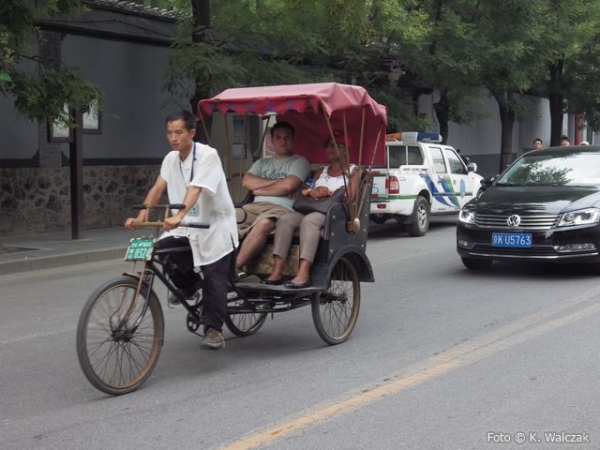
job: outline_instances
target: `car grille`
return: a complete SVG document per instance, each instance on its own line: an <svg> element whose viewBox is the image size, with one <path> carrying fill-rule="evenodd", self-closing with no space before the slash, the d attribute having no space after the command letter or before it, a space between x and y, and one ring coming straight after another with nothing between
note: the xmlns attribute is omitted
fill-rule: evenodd
<svg viewBox="0 0 600 450"><path fill-rule="evenodd" d="M556 252L552 246L543 245L539 245L528 248L519 248L497 247L487 244L476 244L469 252L474 255L480 255L502 257L519 257L530 258L563 259L577 257L594 256L598 255L598 250L570 253L562 253Z"/></svg>
<svg viewBox="0 0 600 450"><path fill-rule="evenodd" d="M475 222L479 227L484 228L504 229L547 230L557 226L559 215L537 214L539 215L519 215L521 219L519 226L515 227L508 226L507 219L513 214L484 214L476 213Z"/></svg>
<svg viewBox="0 0 600 450"><path fill-rule="evenodd" d="M559 254L554 250L552 246L536 246L529 248L515 248L495 247L490 245L478 244L471 251L475 253L487 254L488 255L509 256L518 257L516 256L529 257L544 257L559 256Z"/></svg>

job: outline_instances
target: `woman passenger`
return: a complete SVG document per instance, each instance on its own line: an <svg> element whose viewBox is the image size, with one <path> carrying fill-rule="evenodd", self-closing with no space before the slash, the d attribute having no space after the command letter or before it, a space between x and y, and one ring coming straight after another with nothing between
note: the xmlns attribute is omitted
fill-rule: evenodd
<svg viewBox="0 0 600 450"><path fill-rule="evenodd" d="M293 236L296 230L299 229L300 243L300 258L298 270L294 278L286 283L286 287L298 289L305 288L311 285L310 271L317 249L321 234L321 230L325 224L326 215L319 212L313 212L305 215L296 211L292 211L282 216L277 222L274 239L274 262L272 275L261 281L262 284L277 285L282 284L283 271L289 252ZM300 195L307 195L313 198L325 198L331 196L337 189L346 186L346 197L348 202L353 202L357 194L359 183L358 171L355 165L347 166L347 149L346 140L342 137L336 137L335 144L330 140L326 142L325 147L330 164L319 169L315 174L315 181L313 189L303 189Z"/></svg>

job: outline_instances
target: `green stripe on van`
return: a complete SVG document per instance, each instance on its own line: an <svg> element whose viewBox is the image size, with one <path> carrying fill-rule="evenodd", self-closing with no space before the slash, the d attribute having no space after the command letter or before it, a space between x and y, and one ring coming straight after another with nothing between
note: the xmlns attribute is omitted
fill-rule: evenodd
<svg viewBox="0 0 600 450"><path fill-rule="evenodd" d="M382 203L387 202L391 200L413 200L417 199L418 195L390 195L387 197L374 197L371 202L378 202Z"/></svg>

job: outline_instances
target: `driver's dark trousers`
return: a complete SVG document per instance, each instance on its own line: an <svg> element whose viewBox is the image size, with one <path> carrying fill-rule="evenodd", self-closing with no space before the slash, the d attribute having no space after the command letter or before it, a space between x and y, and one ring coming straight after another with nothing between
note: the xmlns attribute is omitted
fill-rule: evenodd
<svg viewBox="0 0 600 450"><path fill-rule="evenodd" d="M204 324L204 329L205 333L211 329L221 332L226 315L227 301L227 289L228 277L232 267L234 253L233 251L212 264L201 266L203 281L203 291L204 313L205 317Z"/></svg>
<svg viewBox="0 0 600 450"><path fill-rule="evenodd" d="M232 260L234 252L233 251L212 264L201 266L202 278L201 284L204 309L204 330L213 329L221 332L226 314L227 296L227 285L229 273L232 269ZM169 277L176 287L188 293L193 292L199 287L201 278L199 274L195 272L191 248L189 252L168 252L168 260L177 267L172 270L168 270ZM157 241L158 247L162 249L189 246L188 238L168 236Z"/></svg>
<svg viewBox="0 0 600 450"><path fill-rule="evenodd" d="M188 247L188 251L172 251L160 257L167 266L167 273L172 283L179 289L188 294L195 292L200 287L201 279L200 275L194 271L193 257L188 238L183 237L168 236L157 241L157 249L174 249Z"/></svg>

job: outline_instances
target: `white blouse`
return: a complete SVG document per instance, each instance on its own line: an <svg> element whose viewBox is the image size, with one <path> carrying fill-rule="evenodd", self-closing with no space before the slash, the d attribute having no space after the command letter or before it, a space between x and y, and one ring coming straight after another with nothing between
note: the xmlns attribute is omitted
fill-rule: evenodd
<svg viewBox="0 0 600 450"><path fill-rule="evenodd" d="M330 176L328 173L328 166L324 166L323 170L320 176L316 181L313 188L324 187L328 188L332 192L333 192L340 188L345 186L348 182L348 178L346 175L342 174L338 176ZM351 164L349 168L351 174L356 166Z"/></svg>

